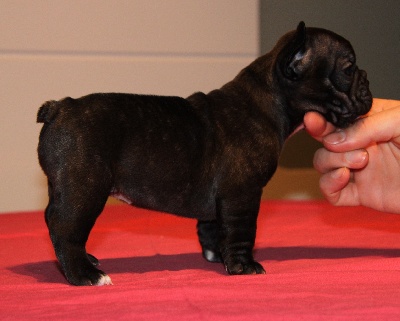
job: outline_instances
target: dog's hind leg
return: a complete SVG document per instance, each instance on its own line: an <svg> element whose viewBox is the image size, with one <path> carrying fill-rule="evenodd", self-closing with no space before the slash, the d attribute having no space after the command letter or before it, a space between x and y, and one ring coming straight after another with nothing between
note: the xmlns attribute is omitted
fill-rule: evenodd
<svg viewBox="0 0 400 321"><path fill-rule="evenodd" d="M110 191L111 185L111 176L105 169L97 168L97 170L91 170L88 174L80 176L81 180L77 180L76 172L72 175L67 172L54 179L54 181L49 180L49 196L50 200L45 212L46 221L57 258L67 279L71 284L78 285L108 285L113 283L108 275L94 266L98 263L95 258L86 252L85 246L91 230L103 209ZM73 175L74 180L67 181Z"/></svg>
<svg viewBox="0 0 400 321"><path fill-rule="evenodd" d="M206 260L210 262L221 263L223 262L220 252L219 246L220 242L220 234L218 225L216 220L208 221L203 221L199 220L197 224L197 231L200 243L202 247L202 252L203 256Z"/></svg>

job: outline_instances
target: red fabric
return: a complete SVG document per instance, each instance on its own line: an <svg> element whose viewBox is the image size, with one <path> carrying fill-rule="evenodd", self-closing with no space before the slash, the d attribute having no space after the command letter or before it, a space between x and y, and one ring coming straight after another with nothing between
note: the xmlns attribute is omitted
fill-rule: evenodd
<svg viewBox="0 0 400 321"><path fill-rule="evenodd" d="M222 265L206 262L201 256L195 229L195 221L126 206L108 206L93 230L87 247L89 252L99 258L102 267L112 278L114 286L96 287L76 287L68 285L58 269L43 218L43 212L0 215L0 320L7 320L186 320L318 320L325 319L399 320L400 316L400 215L385 214L362 208L335 208L323 202L273 202L262 202L260 214L255 256L265 267L267 274L254 276L227 276Z"/></svg>

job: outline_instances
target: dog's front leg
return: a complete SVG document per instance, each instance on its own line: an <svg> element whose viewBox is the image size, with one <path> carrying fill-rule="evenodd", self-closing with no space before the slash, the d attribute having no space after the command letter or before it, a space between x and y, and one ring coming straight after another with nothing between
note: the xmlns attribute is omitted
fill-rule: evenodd
<svg viewBox="0 0 400 321"><path fill-rule="evenodd" d="M260 200L260 192L253 195L241 195L238 197L222 198L217 203L218 221L220 225L221 233L221 253L225 267L228 273L233 275L242 274L265 274L265 270L258 262L254 261L253 254L253 250L256 234L256 226Z"/></svg>

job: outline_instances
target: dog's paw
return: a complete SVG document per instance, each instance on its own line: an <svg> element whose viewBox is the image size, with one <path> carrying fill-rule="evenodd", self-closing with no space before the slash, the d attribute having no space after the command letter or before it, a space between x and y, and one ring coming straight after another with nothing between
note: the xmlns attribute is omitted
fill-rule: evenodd
<svg viewBox="0 0 400 321"><path fill-rule="evenodd" d="M214 251L209 249L204 249L204 247L202 253L204 258L208 261L214 263L221 263L223 262L221 254L218 251Z"/></svg>
<svg viewBox="0 0 400 321"><path fill-rule="evenodd" d="M98 281L94 284L92 284L98 286L109 285L113 285L111 278L106 274L102 275Z"/></svg>
<svg viewBox="0 0 400 321"><path fill-rule="evenodd" d="M264 269L260 263L253 261L251 262L244 263L240 262L232 262L225 264L226 271L231 275L247 275L262 274L266 274L265 270Z"/></svg>
<svg viewBox="0 0 400 321"><path fill-rule="evenodd" d="M98 286L109 285L113 285L111 278L106 274L105 273L101 273L97 275L90 274L92 275L84 277L83 276L79 277L67 277L68 281L72 284L78 286Z"/></svg>
<svg viewBox="0 0 400 321"><path fill-rule="evenodd" d="M89 267L88 265L85 269L80 268L80 269L75 270L75 273L72 273L72 271L68 271L65 275L67 279L72 285L81 286L94 286L113 285L111 278L107 274L102 271L97 269L91 263Z"/></svg>
<svg viewBox="0 0 400 321"><path fill-rule="evenodd" d="M93 265L94 266L99 266L100 264L97 258L94 256L88 253L87 255L89 260Z"/></svg>

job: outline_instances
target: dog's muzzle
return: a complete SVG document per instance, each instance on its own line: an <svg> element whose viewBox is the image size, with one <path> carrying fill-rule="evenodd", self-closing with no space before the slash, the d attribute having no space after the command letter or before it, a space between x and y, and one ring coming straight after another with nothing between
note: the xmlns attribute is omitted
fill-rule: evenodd
<svg viewBox="0 0 400 321"><path fill-rule="evenodd" d="M368 113L372 105L372 95L369 89L369 82L367 78L367 73L363 70L358 70L356 78L353 84L351 95L352 99L355 103L356 109L357 107L356 113L360 116Z"/></svg>
<svg viewBox="0 0 400 321"><path fill-rule="evenodd" d="M369 82L367 79L367 73L363 70L357 70L355 72L351 88L345 99L335 99L329 103L329 110L326 116L327 120L331 122L337 127L344 128L355 122L359 117L368 113L372 105L372 95L369 89Z"/></svg>

